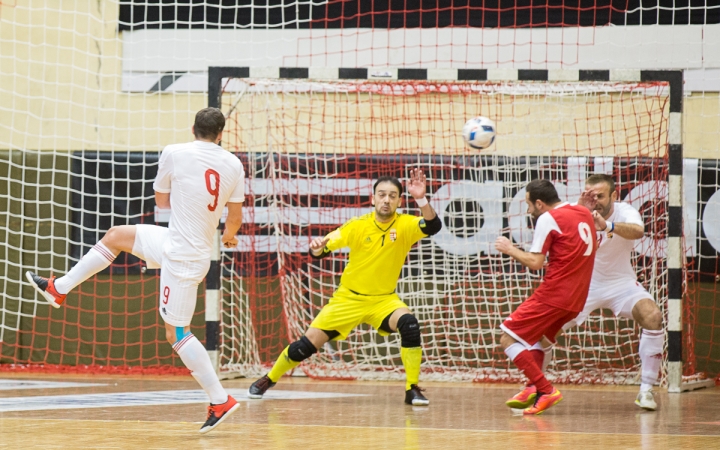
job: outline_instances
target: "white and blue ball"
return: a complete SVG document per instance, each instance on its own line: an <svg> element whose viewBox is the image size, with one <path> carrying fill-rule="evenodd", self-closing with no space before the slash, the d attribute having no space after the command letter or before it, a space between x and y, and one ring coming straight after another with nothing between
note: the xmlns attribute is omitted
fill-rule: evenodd
<svg viewBox="0 0 720 450"><path fill-rule="evenodd" d="M462 132L463 138L467 145L474 149L483 150L491 146L494 142L496 135L496 127L494 122L489 118L482 116L478 116L467 121L463 127Z"/></svg>

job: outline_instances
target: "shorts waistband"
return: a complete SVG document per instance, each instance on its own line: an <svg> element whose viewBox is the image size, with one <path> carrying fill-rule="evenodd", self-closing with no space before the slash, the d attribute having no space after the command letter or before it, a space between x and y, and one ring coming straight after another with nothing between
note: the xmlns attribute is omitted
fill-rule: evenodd
<svg viewBox="0 0 720 450"><path fill-rule="evenodd" d="M395 293L395 291L389 292L391 293L379 294L365 294L358 292L355 291L346 287L344 288L346 289L354 294L362 296L380 296L391 295Z"/></svg>

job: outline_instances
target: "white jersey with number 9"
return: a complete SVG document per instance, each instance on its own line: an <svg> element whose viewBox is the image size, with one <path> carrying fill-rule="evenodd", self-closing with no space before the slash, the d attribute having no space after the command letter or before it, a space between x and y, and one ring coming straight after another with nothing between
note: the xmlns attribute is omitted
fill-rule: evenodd
<svg viewBox="0 0 720 450"><path fill-rule="evenodd" d="M169 226L169 241L165 249L166 256L171 259L197 260L209 258L212 250L212 239L227 202L239 203L244 201L244 169L240 160L233 154L213 143L201 141L196 141L188 143L169 145L163 150L160 158L158 171L153 187L156 192L170 193L171 212Z"/></svg>

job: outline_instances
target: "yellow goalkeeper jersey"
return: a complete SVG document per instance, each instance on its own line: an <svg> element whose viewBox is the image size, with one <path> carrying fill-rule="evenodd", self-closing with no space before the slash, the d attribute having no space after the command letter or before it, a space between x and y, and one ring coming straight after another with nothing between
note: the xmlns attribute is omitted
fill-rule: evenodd
<svg viewBox="0 0 720 450"><path fill-rule="evenodd" d="M428 235L424 233L425 223L423 217L396 213L394 219L385 223L378 223L375 219L375 211L352 219L326 236L329 240L326 246L326 252L346 247L350 247L349 260L341 277L341 285L356 293L366 295L382 295L394 292L406 257L411 247L420 239Z"/></svg>

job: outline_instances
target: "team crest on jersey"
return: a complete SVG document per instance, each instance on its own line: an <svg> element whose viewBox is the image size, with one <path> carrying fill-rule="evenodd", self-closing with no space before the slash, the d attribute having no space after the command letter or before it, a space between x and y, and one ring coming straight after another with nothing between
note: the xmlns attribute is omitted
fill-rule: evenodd
<svg viewBox="0 0 720 450"><path fill-rule="evenodd" d="M389 239L392 243L393 242L397 239L397 233L396 229L391 229L389 232Z"/></svg>

